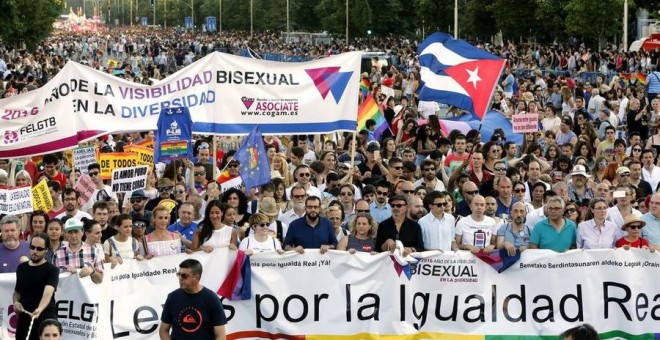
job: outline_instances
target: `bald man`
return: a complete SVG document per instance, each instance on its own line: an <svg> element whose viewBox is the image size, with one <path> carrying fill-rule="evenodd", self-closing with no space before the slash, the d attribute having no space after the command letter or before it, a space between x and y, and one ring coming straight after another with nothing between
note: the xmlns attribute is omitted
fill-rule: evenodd
<svg viewBox="0 0 660 340"><path fill-rule="evenodd" d="M456 211L456 215L464 217L469 215L472 213L471 206L471 202L474 196L478 194L478 190L477 186L474 182L470 181L466 181L461 188L461 192L463 199L457 206Z"/></svg>

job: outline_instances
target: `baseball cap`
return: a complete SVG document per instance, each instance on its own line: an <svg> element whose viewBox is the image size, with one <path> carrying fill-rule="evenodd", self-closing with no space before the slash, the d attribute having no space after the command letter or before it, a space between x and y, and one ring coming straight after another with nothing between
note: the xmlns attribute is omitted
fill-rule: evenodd
<svg viewBox="0 0 660 340"><path fill-rule="evenodd" d="M64 231L67 232L75 230L82 230L83 228L83 224L79 219L75 218L70 218L66 220L64 227Z"/></svg>

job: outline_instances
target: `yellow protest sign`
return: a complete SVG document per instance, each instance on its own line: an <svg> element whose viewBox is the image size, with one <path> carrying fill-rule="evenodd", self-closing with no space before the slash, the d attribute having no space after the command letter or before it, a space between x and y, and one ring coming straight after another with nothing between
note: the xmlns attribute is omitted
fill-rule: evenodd
<svg viewBox="0 0 660 340"><path fill-rule="evenodd" d="M137 159L137 155L133 153L123 152L125 153L117 152L111 153L100 153L100 161L101 175L102 179L107 180L111 179L113 170L123 168L134 167L138 165Z"/></svg>
<svg viewBox="0 0 660 340"><path fill-rule="evenodd" d="M34 211L41 210L45 212L49 212L53 207L54 203L51 196L47 185L47 181L43 180L32 188L32 203Z"/></svg>
<svg viewBox="0 0 660 340"><path fill-rule="evenodd" d="M155 147L154 140L152 139L147 139L140 142L134 144L134 145L141 146L152 149L156 148Z"/></svg>
<svg viewBox="0 0 660 340"><path fill-rule="evenodd" d="M152 168L154 164L154 150L146 147L134 145L124 147L125 152L133 153L137 155L137 165L146 165Z"/></svg>
<svg viewBox="0 0 660 340"><path fill-rule="evenodd" d="M64 158L67 168L73 171L73 151L71 150L67 150L63 152Z"/></svg>

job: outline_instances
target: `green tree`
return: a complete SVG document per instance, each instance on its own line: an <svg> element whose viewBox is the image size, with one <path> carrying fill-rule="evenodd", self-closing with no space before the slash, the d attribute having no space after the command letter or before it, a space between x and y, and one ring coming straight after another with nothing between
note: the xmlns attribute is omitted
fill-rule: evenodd
<svg viewBox="0 0 660 340"><path fill-rule="evenodd" d="M4 18L0 22L0 36L9 46L20 47L23 43L30 51L34 50L41 41L50 35L53 28L53 24L60 14L63 8L63 2L60 0L42 0L38 1L30 0L4 0L0 2L0 12Z"/></svg>
<svg viewBox="0 0 660 340"><path fill-rule="evenodd" d="M621 32L624 0L571 0L566 6L566 28L568 33L582 38L588 43L592 44L597 43L599 50L604 41ZM628 1L630 8L634 7L633 0Z"/></svg>
<svg viewBox="0 0 660 340"><path fill-rule="evenodd" d="M462 36L468 35L484 39L488 38L496 34L498 30L494 25L485 23L491 23L495 22L495 16L492 10L492 6L495 0L468 0L464 10L464 19L459 19L459 34Z"/></svg>
<svg viewBox="0 0 660 340"><path fill-rule="evenodd" d="M497 28L503 31L503 36L516 39L522 37L532 37L538 29L542 28L534 17L538 5L537 0L520 0L513 2L509 0L495 0L491 6L491 9L494 16Z"/></svg>
<svg viewBox="0 0 660 340"><path fill-rule="evenodd" d="M570 0L538 0L538 6L536 10L535 16L540 25L543 29L535 30L537 41L546 43L556 41L554 40L564 41L568 38L566 34L566 26L565 22L566 12L566 6Z"/></svg>

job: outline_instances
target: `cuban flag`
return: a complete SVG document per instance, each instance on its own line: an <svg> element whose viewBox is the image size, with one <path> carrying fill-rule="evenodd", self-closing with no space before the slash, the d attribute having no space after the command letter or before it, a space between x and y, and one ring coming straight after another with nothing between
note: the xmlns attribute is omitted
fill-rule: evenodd
<svg viewBox="0 0 660 340"><path fill-rule="evenodd" d="M481 119L488 110L491 97L505 64L505 60L477 48L462 40L456 39L445 33L437 32L426 38L420 45L417 51L421 68L420 74L423 84L418 93L421 101L435 101L455 106L471 112Z"/></svg>

